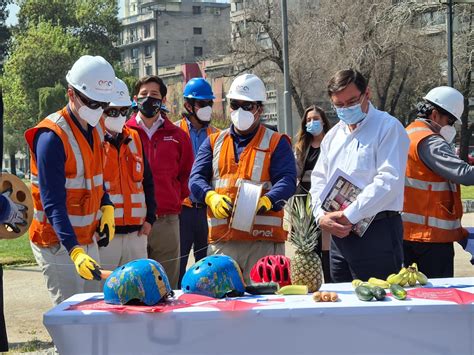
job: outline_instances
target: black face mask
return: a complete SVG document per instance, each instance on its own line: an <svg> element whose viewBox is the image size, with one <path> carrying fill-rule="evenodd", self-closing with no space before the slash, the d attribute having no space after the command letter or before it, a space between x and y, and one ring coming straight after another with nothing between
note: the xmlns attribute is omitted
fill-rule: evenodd
<svg viewBox="0 0 474 355"><path fill-rule="evenodd" d="M138 108L141 113L147 118L152 118L160 111L162 103L162 100L156 98L150 97L145 97L141 98L138 98L137 103Z"/></svg>

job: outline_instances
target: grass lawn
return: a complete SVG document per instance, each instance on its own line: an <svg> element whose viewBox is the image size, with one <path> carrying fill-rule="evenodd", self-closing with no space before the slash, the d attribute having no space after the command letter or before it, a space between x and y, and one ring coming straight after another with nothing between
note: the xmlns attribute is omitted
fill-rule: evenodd
<svg viewBox="0 0 474 355"><path fill-rule="evenodd" d="M25 264L35 264L36 262L32 253L27 233L21 237L14 239L6 239L0 240L0 263L4 265Z"/></svg>
<svg viewBox="0 0 474 355"><path fill-rule="evenodd" d="M464 199L474 199L474 186L461 186L461 198Z"/></svg>

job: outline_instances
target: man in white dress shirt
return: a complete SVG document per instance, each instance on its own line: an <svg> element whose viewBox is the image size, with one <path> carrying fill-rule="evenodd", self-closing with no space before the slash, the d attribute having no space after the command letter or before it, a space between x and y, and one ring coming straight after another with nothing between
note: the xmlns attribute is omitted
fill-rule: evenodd
<svg viewBox="0 0 474 355"><path fill-rule="evenodd" d="M377 110L370 102L370 92L365 78L356 70L351 69L338 71L328 82L328 94L340 120L326 135L321 144L321 153L311 177L311 193L314 212L321 229L330 232L332 236L330 255L331 276L334 282L348 282L356 278L366 280L371 277L386 278L389 274L399 272L403 262L403 228L399 211L403 210L404 184L409 140L404 128L396 118L385 112ZM344 211L327 213L321 209L321 193L336 170L340 169L360 183L362 190L355 201L348 206ZM353 225L365 218L376 216L362 238L351 232Z"/></svg>

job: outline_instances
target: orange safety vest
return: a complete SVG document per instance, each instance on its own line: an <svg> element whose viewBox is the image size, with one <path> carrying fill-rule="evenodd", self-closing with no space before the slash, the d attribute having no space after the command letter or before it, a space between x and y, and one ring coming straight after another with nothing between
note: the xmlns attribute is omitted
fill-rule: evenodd
<svg viewBox="0 0 474 355"><path fill-rule="evenodd" d="M31 241L41 247L47 247L58 244L59 240L52 226L45 215L41 200L38 182L38 170L33 149L34 139L39 130L45 128L54 132L61 140L63 144L66 158L65 163L65 180L67 214L74 230L79 244L84 245L91 243L101 215L100 209L101 201L104 193L103 188L103 152L102 145L104 138L104 129L99 123L93 131L93 150L80 130L73 121L65 107L59 111L50 115L34 127L25 131L25 137L31 153L31 186L34 208L33 221L29 229L29 237Z"/></svg>
<svg viewBox="0 0 474 355"><path fill-rule="evenodd" d="M189 127L188 126L186 118L182 118L181 120L175 122L175 125L179 127L183 130L184 130L186 134L190 137ZM220 130L210 125L209 124L206 130L207 132L207 136L209 136L214 133L220 132ZM189 207L192 207L192 203L189 197L186 197L183 201L182 205ZM197 154L197 152L194 153Z"/></svg>
<svg viewBox="0 0 474 355"><path fill-rule="evenodd" d="M213 153L213 166L212 187L217 193L227 195L235 202L238 188L241 180L250 180L254 182L263 184L262 196L271 189L270 172L270 163L272 155L282 137L289 138L261 125L256 134L240 155L239 162L235 163L234 145L229 129L210 135L210 142ZM209 243L233 240L254 241L259 240L277 242L285 242L288 233L283 229L283 209L277 212L271 211L256 215L252 233L236 230L229 228L229 219L216 219L208 207Z"/></svg>
<svg viewBox="0 0 474 355"><path fill-rule="evenodd" d="M426 138L435 134L424 121L418 120L412 123L406 128L410 141L405 182L403 215L404 239L409 241L437 243L444 243L458 241L466 237L468 233L461 225L461 220L463 212L460 194L460 186L451 182L435 173L425 165L418 154L418 145Z"/></svg>
<svg viewBox="0 0 474 355"><path fill-rule="evenodd" d="M105 187L114 206L115 225L120 226L141 225L144 223L147 211L143 186L144 166L144 162L142 144L138 132L134 130L124 127L122 132L123 138L119 153L114 145L109 142L104 143L105 162L104 165L104 175Z"/></svg>

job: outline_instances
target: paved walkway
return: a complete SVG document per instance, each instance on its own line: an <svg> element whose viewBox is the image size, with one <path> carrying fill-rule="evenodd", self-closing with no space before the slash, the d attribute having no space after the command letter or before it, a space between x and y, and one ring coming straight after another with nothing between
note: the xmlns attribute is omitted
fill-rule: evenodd
<svg viewBox="0 0 474 355"><path fill-rule="evenodd" d="M27 267L20 267L4 270L5 313L9 340L11 347L21 346L28 342L34 341L37 348L47 347L52 340L41 322L43 314L52 307L43 277L38 267L34 266ZM455 253L455 276L474 276L474 267L469 263L470 255L456 244ZM474 213L467 213L463 219L463 226L474 226ZM287 243L287 255L293 255L293 248ZM194 260L190 260L188 264L192 264Z"/></svg>

